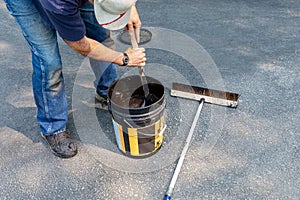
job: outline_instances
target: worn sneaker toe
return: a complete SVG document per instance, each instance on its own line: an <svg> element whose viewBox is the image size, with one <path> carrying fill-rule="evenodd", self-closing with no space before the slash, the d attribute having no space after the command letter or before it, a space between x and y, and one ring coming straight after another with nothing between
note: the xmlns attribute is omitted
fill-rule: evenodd
<svg viewBox="0 0 300 200"><path fill-rule="evenodd" d="M48 136L41 134L49 146L52 152L57 156L63 158L69 158L75 156L77 153L77 146L74 141L70 136L70 134L68 131L66 131L52 135Z"/></svg>

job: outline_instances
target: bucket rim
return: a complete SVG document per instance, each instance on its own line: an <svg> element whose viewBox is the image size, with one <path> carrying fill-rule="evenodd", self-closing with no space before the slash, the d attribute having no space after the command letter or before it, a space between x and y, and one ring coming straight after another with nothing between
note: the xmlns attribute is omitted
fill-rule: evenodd
<svg viewBox="0 0 300 200"><path fill-rule="evenodd" d="M140 78L140 76L138 75L130 75L132 76L127 76L120 79L118 79L113 82L108 89L108 98L109 104L112 104L116 106L114 107L118 107L117 108L126 110L135 111L141 110L142 109L140 108L132 108L123 106L118 104L113 101L112 100L111 95L112 97L112 90L118 81L124 80L130 78ZM165 86L158 80L150 76L146 76L146 78L150 78L150 80L153 80L155 85L156 84L162 86L163 90L163 94L161 96L157 101L152 104L146 106L142 108L143 109L150 109L148 108L158 105L156 104L160 104L157 106L159 106L163 105L166 100L165 101L166 91ZM160 102L163 100L163 101L161 104Z"/></svg>

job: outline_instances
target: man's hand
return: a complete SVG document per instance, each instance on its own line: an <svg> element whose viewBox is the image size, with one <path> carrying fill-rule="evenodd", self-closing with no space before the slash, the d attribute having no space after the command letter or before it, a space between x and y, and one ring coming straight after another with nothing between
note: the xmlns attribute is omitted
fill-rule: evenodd
<svg viewBox="0 0 300 200"><path fill-rule="evenodd" d="M145 66L146 59L145 50L144 48L140 48L132 49L134 48L129 48L124 52L128 54L129 60L128 66Z"/></svg>
<svg viewBox="0 0 300 200"><path fill-rule="evenodd" d="M127 30L132 31L134 30L137 43L141 42L140 41L140 29L142 25L138 12L135 5L133 7L132 5L131 16L130 14L130 19L126 27Z"/></svg>

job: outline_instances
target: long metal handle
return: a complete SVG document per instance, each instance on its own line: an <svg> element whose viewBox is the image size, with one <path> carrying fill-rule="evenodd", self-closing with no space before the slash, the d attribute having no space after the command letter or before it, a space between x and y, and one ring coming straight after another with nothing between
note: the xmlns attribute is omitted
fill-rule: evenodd
<svg viewBox="0 0 300 200"><path fill-rule="evenodd" d="M134 49L138 48L138 44L136 38L134 30L128 30L130 37L132 46Z"/></svg>
<svg viewBox="0 0 300 200"><path fill-rule="evenodd" d="M145 95L145 97L148 97L149 95L149 90L146 78L144 71L144 67L143 66L139 66L139 72L141 79L141 83L142 81L143 88ZM136 38L136 36L134 30L129 30L129 33L131 41L132 47L135 48L133 49L138 48L138 44Z"/></svg>
<svg viewBox="0 0 300 200"><path fill-rule="evenodd" d="M184 160L186 154L193 136L194 130L196 126L201 111L205 101L202 97L202 99L200 99L198 108L195 116L191 127L185 143L184 147L182 151L179 159L174 172L170 183L168 189L166 193L165 192L164 200L171 200L171 196L177 180L179 174Z"/></svg>

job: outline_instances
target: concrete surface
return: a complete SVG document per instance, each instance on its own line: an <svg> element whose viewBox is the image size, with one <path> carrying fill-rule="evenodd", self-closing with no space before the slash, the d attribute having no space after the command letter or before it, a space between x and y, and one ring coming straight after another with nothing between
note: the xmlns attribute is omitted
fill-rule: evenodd
<svg viewBox="0 0 300 200"><path fill-rule="evenodd" d="M140 0L137 4L144 27L148 27L154 34L151 42L146 46L148 62L146 72L164 83L167 93L166 121L167 128L163 147L152 157L145 159L132 159L120 154L114 142L112 126L109 113L97 110L81 102L88 102L93 99L92 74L86 66L86 59L75 53L60 40L68 100L70 111L68 126L79 143L79 154L71 159L60 159L51 154L39 135L39 131L35 118L36 111L31 90L31 55L16 23L9 15L3 2L0 3L1 18L0 23L0 89L1 93L0 104L1 117L0 122L0 199L137 199L153 200L162 199L167 188L177 159L194 116L197 103L189 100L178 100L169 96L170 84L174 81L187 81L192 84L236 92L241 94L238 109L232 109L211 105L205 105L198 122L193 140L186 157L173 194L174 199L300 199L300 180L299 176L300 164L300 126L299 122L300 114L300 2L292 0L216 1L190 0L185 2L177 0ZM119 74L136 73L131 69L119 69ZM127 47L118 43L120 49Z"/></svg>

